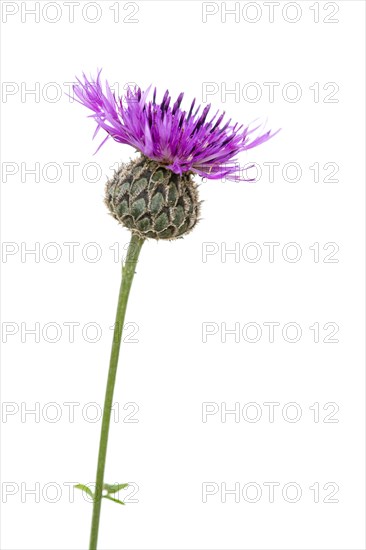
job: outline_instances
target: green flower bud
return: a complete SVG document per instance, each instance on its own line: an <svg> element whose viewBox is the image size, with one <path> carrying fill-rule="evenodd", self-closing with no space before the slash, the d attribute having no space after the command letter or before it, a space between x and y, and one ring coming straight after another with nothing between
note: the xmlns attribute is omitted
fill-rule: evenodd
<svg viewBox="0 0 366 550"><path fill-rule="evenodd" d="M172 240L181 237L191 231L197 223L200 212L200 202L198 198L198 190L190 172L186 172L181 175L174 173L163 165L142 155L127 164L123 164L107 183L105 202L114 218L133 233L142 238L165 239Z"/></svg>

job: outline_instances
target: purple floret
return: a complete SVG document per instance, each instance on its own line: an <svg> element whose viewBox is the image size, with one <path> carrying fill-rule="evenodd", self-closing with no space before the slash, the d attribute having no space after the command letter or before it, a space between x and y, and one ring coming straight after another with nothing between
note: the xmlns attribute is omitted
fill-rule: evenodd
<svg viewBox="0 0 366 550"><path fill-rule="evenodd" d="M180 107L184 94L180 94L172 107L170 104L171 98L167 90L160 104L156 103L156 87L151 101L146 101L151 87L143 93L139 87L128 89L125 98L116 98L107 81L103 92L99 72L96 80L90 80L83 74L84 82L78 79L78 84L74 86L74 93L77 101L90 109L97 124L96 135L101 127L109 134L101 143L98 150L110 136L120 143L131 145L147 157L163 164L174 173L180 174L191 171L209 179L225 178L233 180L243 179L239 176L240 167L235 157L238 153L256 147L275 135L270 131L252 138L253 133L260 127L251 128L231 124L231 119L224 123L225 112L217 113L207 121L211 105L195 107L195 98L188 112L184 111Z"/></svg>

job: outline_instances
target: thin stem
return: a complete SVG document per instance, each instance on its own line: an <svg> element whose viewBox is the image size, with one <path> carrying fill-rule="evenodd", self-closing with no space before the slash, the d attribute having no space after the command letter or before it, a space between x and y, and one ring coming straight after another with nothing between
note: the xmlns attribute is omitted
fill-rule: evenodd
<svg viewBox="0 0 366 550"><path fill-rule="evenodd" d="M126 310L130 291L140 251L144 240L135 235L132 235L127 254L126 260L122 270L122 278L119 295L110 361L105 397L101 430L95 488L92 521L89 550L97 550L97 545L102 497L109 430L114 391L122 333Z"/></svg>

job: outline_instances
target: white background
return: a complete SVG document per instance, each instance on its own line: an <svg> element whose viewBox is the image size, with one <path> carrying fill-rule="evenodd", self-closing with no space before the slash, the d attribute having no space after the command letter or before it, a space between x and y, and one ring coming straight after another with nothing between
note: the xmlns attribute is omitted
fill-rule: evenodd
<svg viewBox="0 0 366 550"><path fill-rule="evenodd" d="M257 162L263 171L257 183L203 182L199 191L204 202L202 220L193 233L178 242L147 242L142 250L126 319L138 326L137 341L123 344L115 394L121 417L112 423L106 473L106 482L133 482L138 485L137 502L122 506L103 500L99 549L364 549L364 408L363 323L364 106L364 2L281 2L271 23L268 3L238 2L238 22L218 4L205 8L201 2L139 1L134 23L124 21L135 8L119 2L119 21L115 21L118 2L81 2L75 4L74 22L70 22L66 2L38 2L39 22L25 10L35 8L35 2L2 2L3 77L3 239L6 253L3 257L3 390L2 445L3 507L2 549L87 549L92 507L77 490L71 503L67 484L94 482L100 423L91 421L96 410L88 403L103 401L121 267L110 247L118 242L122 253L130 234L107 215L103 200L104 184L116 163L127 161L135 152L110 140L94 157L99 140L91 141L94 123L86 118L89 111L67 98L68 84L84 71L95 76L98 67L111 84L137 82L143 89L153 82L161 96L168 86L173 96L185 90L186 107L194 96L203 103L203 89L211 82L213 108L225 109L234 120L247 123L259 117L270 127L283 129L271 142L240 156L240 163ZM263 331L258 343L249 343L241 334L246 323L257 323ZM298 342L290 344L281 334L286 323L297 323L303 332ZM96 343L87 342L81 330L89 323L98 324L103 335ZM124 403L137 403L136 423L122 421L134 408L123 409ZM334 325L324 329L325 323L336 323L338 343L324 342ZM202 421L203 402L219 412ZM270 344L266 322L280 323ZM203 323L218 331L202 342ZM69 261L67 242L77 243L74 262ZM239 342L220 328L240 328ZM102 254L98 262L91 261L96 249L85 245L94 241ZM76 322L74 343L69 342L68 322ZM220 411L236 407L241 414L220 417ZM40 327L40 342L24 330L36 327ZM203 502L204 482L216 491ZM51 262L55 251L46 244L56 242L61 259ZM295 250L286 243L296 243L302 257L291 263ZM314 342L313 323L320 323L319 342ZM269 422L269 402L276 403L274 421ZM77 403L73 423L66 402ZM97 163L101 172L86 172L88 163ZM278 482L270 503L268 482ZM271 263L268 242L278 243ZM294 486L301 489L301 498L292 503ZM280 163L270 179L268 162ZM23 251L40 246L39 258ZM250 502L258 485L262 492L257 502ZM76 163L74 182L66 163ZM202 22L204 9L218 11ZM38 163L39 177L26 172ZM203 260L206 242L214 253ZM276 83L273 99L265 83ZM337 485L336 502L326 502ZM239 96L225 94L225 88L239 90ZM319 243L319 262L314 255L313 243ZM24 412L39 406L39 417ZM319 502L314 502L314 488L319 483ZM314 416L314 403L319 403L319 422ZM236 488L241 493L226 495L224 490ZM314 163L319 163L319 182L315 176ZM237 247L238 257L224 252ZM50 343L59 326L59 341ZM92 327L86 338L94 338ZM295 90L302 95L293 101Z"/></svg>

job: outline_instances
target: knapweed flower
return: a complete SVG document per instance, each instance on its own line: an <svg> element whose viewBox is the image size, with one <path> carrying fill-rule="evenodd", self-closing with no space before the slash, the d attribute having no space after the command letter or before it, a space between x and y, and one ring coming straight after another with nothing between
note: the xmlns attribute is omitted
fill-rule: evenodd
<svg viewBox="0 0 366 550"><path fill-rule="evenodd" d="M119 143L131 145L142 154L128 164L123 164L108 182L106 188L106 203L115 218L134 233L143 238L166 239L175 239L192 230L199 218L200 208L196 183L193 179L194 174L210 179L226 178L233 180L241 179L236 154L262 144L275 134L270 131L256 136L257 127L251 128L225 121L225 113L217 111L213 117L209 117L211 106L196 106L196 99L192 101L188 112L181 108L184 94L180 94L173 105L168 90L159 104L156 100L156 87L151 100L147 100L151 86L144 92L138 87L128 89L124 98L115 96L107 81L103 90L99 72L96 80L90 80L84 75L73 88L76 100L91 110L97 126L94 137L101 128L108 134L98 148L100 148L110 136Z"/></svg>
<svg viewBox="0 0 366 550"><path fill-rule="evenodd" d="M95 136L101 128L108 134L99 147L110 137L123 144L128 144L140 152L140 156L126 164L122 164L107 183L105 201L112 215L132 233L125 262L122 267L122 280L119 294L102 419L95 488L93 493L87 485L79 484L75 485L93 498L93 511L89 550L97 549L102 498L124 504L114 496L120 488L126 487L125 483L113 485L104 483L109 430L118 362L127 305L140 251L146 239L176 239L191 231L199 219L200 209L197 186L193 178L195 174L208 179L218 179L224 177L235 180L240 179L239 166L235 157L238 153L257 146L266 141L273 135L270 131L255 137L256 128L233 125L230 120L224 121L225 113L217 113L209 118L210 105L199 107L193 99L188 112L182 109L183 93L181 93L173 105L168 90L160 103L156 103L156 88L151 101L147 99L151 88L142 93L140 88L129 89L124 97L116 97L107 82L103 90L99 73L96 80L89 80L84 76L74 88L74 94L78 102L90 109L97 125Z"/></svg>

